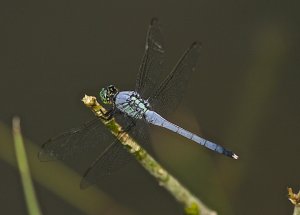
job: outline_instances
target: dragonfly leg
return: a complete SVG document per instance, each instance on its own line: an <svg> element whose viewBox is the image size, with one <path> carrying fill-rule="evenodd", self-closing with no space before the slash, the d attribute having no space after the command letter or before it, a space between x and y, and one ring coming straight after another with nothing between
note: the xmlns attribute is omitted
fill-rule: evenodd
<svg viewBox="0 0 300 215"><path fill-rule="evenodd" d="M113 116L116 111L116 108L113 108L104 113L100 108L101 115L102 114L101 118L108 121L112 119Z"/></svg>

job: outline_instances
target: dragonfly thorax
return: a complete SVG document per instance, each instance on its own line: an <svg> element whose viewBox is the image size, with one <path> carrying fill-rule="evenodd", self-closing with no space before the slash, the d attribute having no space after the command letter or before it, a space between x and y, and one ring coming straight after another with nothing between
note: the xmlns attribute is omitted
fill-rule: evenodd
<svg viewBox="0 0 300 215"><path fill-rule="evenodd" d="M139 119L143 118L146 111L149 110L150 106L149 102L146 100L142 99L138 93L134 91L121 91L116 95L115 102L116 107L122 112L127 115L134 118Z"/></svg>

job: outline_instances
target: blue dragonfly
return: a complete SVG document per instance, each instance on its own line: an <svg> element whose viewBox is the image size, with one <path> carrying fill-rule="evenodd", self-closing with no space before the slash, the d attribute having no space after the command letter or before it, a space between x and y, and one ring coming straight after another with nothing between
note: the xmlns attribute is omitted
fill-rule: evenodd
<svg viewBox="0 0 300 215"><path fill-rule="evenodd" d="M128 133L139 141L144 142L148 141L146 128L150 124L161 127L176 133L197 143L211 150L234 159L238 159L237 155L231 151L217 144L203 138L163 118L176 109L184 95L184 92L190 76L195 69L199 56L201 45L199 42L195 42L188 48L170 73L161 81L162 68L165 51L163 38L158 20L159 19L153 18L150 23L146 39L145 52L137 76L135 90L131 91L119 91L114 85L110 85L101 89L100 94L100 98L103 103L113 107L106 113L102 115L105 120L109 120L113 117L122 125L124 132ZM98 179L115 171L121 167L130 159L131 155L124 149L122 144L118 143L118 139L112 136L103 125L97 117L91 121L78 128L75 128L70 130L50 139L42 145L42 149L39 153L39 159L42 161L54 160L58 159L63 160L70 156L79 155L88 147L107 142L112 142L96 158L85 172L80 186L85 189L89 184L95 183ZM119 135L123 135L121 131Z"/></svg>

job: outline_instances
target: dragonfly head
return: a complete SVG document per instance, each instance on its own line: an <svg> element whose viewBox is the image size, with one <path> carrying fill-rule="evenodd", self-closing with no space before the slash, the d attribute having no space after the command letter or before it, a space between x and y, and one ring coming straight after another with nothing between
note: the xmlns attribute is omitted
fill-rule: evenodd
<svg viewBox="0 0 300 215"><path fill-rule="evenodd" d="M119 91L118 90L114 85L110 85L106 87L101 89L100 94L99 92L101 100L105 104L112 104L115 98L115 97Z"/></svg>

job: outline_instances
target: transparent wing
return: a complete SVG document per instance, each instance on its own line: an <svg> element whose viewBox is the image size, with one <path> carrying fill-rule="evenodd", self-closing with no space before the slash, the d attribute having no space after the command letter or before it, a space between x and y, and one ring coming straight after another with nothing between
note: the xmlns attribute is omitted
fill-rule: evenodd
<svg viewBox="0 0 300 215"><path fill-rule="evenodd" d="M70 129L70 130L60 134L46 141L42 146L42 148L38 155L39 160L43 161L58 160L64 160L70 157L73 157L81 154L89 149L95 147L101 143L102 143L110 140L109 134L107 130L99 118L95 118L88 122L77 128Z"/></svg>
<svg viewBox="0 0 300 215"><path fill-rule="evenodd" d="M125 165L131 160L134 158L124 149L124 148L117 138L113 143L112 143L96 158L85 172L81 181L80 186L83 190L84 189L100 180L104 177L105 177L118 170Z"/></svg>
<svg viewBox="0 0 300 215"><path fill-rule="evenodd" d="M117 171L126 165L131 161L135 159L124 147L116 137L115 140L100 154L96 158L85 172L81 181L80 186L83 190L89 186L99 182L104 179L108 176ZM132 137L140 144L144 144L150 141L148 130L148 124L140 119L136 121L129 118L123 115L118 115L114 117L118 123L121 124L124 129L124 132L128 133ZM121 133L118 135L122 135L125 133Z"/></svg>
<svg viewBox="0 0 300 215"><path fill-rule="evenodd" d="M176 109L180 102L183 96L189 79L192 72L194 71L199 57L201 44L195 41L183 55L177 63L172 71L160 85L156 90L151 97L149 101L155 111L162 114L166 114Z"/></svg>
<svg viewBox="0 0 300 215"><path fill-rule="evenodd" d="M158 19L153 18L148 29L146 40L145 51L140 67L136 82L136 86L135 90L144 98L148 98L153 91L160 76L162 72L163 57L165 52L164 47L163 37L160 29Z"/></svg>

